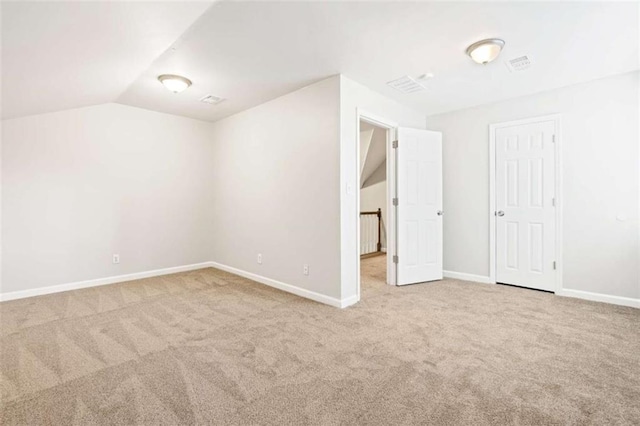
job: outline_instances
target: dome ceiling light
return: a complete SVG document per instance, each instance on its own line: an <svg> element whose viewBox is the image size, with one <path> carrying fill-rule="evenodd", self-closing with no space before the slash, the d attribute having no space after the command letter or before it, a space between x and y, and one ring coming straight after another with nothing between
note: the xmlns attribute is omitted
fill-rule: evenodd
<svg viewBox="0 0 640 426"><path fill-rule="evenodd" d="M181 76L168 74L164 74L159 76L158 75L158 80L169 90L175 93L179 93L187 89L192 83L189 79Z"/></svg>
<svg viewBox="0 0 640 426"><path fill-rule="evenodd" d="M478 41L469 46L465 52L478 64L486 64L496 59L505 45L504 40L495 38Z"/></svg>

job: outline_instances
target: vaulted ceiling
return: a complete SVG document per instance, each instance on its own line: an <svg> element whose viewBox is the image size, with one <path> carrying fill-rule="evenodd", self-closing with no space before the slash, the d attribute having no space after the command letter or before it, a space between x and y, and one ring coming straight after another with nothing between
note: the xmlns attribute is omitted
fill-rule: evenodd
<svg viewBox="0 0 640 426"><path fill-rule="evenodd" d="M21 1L17 2L2 2L0 6L2 15L1 36L2 118L10 118L116 101L141 74L166 50L181 37L189 27L210 5L206 3L160 2L40 2Z"/></svg>
<svg viewBox="0 0 640 426"><path fill-rule="evenodd" d="M360 123L360 162L361 170L360 183L361 189L386 180L386 152L387 130L362 121Z"/></svg>
<svg viewBox="0 0 640 426"><path fill-rule="evenodd" d="M502 100L639 69L638 2L405 2L266 2L2 2L2 118L7 118L109 102L114 102L206 120L215 121L339 72L426 115ZM486 37L501 37L507 42L504 51L496 61L485 66L475 64L463 53L469 44ZM426 82L427 90L405 95L387 86L386 82L406 75L415 76L431 72L435 76ZM181 74L193 80L193 86L180 94L170 93L157 82L157 75L167 73ZM503 61L528 54L534 63L526 71L510 72ZM210 94L227 98L219 106L199 102L200 97Z"/></svg>

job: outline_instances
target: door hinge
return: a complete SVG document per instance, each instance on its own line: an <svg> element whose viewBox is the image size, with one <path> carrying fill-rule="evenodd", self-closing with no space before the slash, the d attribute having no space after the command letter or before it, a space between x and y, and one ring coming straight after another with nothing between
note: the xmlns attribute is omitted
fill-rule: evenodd
<svg viewBox="0 0 640 426"><path fill-rule="evenodd" d="M556 135L554 135L556 134L552 135L552 143L555 143L556 141Z"/></svg>
<svg viewBox="0 0 640 426"><path fill-rule="evenodd" d="M393 257L393 263L396 264L398 263L398 257L399 256L395 255Z"/></svg>
<svg viewBox="0 0 640 426"><path fill-rule="evenodd" d="M555 197L553 198L552 199L552 206L556 207L554 206L556 206L556 201Z"/></svg>
<svg viewBox="0 0 640 426"><path fill-rule="evenodd" d="M556 265L556 261L553 261L553 269L556 270L557 269Z"/></svg>
<svg viewBox="0 0 640 426"><path fill-rule="evenodd" d="M394 140L392 143L392 148L398 148L398 140Z"/></svg>
<svg viewBox="0 0 640 426"><path fill-rule="evenodd" d="M398 206L398 198L393 198L392 202L393 206Z"/></svg>

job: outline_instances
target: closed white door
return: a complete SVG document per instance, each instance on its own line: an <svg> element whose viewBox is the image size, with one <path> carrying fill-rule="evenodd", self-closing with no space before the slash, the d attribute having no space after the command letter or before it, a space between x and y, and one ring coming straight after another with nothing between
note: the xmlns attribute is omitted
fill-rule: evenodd
<svg viewBox="0 0 640 426"><path fill-rule="evenodd" d="M495 131L496 151L496 204L495 208L496 232L496 282L549 291L555 291L555 237L556 233L555 212L555 120L500 128Z"/></svg>
<svg viewBox="0 0 640 426"><path fill-rule="evenodd" d="M397 205L396 210L397 228L397 285L403 285L442 279L443 275L442 260L442 229L443 225L442 208L442 134L438 132L406 128L398 128L396 153L397 177Z"/></svg>

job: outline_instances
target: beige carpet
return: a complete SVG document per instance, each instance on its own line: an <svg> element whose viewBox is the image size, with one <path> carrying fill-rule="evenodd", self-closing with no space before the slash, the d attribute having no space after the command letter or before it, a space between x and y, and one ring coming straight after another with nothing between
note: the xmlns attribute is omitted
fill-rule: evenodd
<svg viewBox="0 0 640 426"><path fill-rule="evenodd" d="M384 285L384 256L365 260L362 302L344 311L312 302L212 269L9 302L0 304L2 425L75 424L417 424L468 425L499 424L571 425L640 424L640 310L570 299L523 289L450 280L398 288Z"/></svg>

